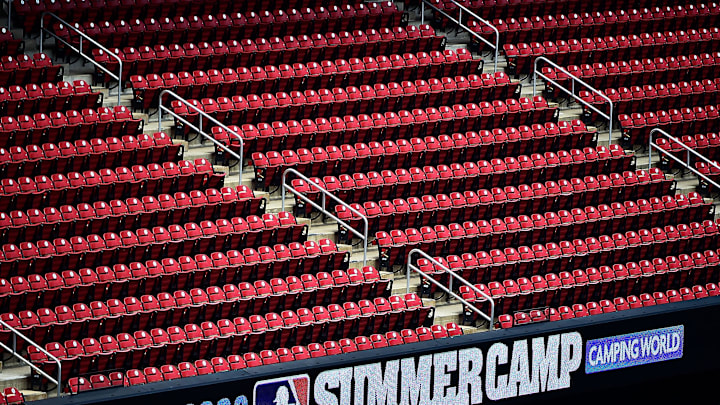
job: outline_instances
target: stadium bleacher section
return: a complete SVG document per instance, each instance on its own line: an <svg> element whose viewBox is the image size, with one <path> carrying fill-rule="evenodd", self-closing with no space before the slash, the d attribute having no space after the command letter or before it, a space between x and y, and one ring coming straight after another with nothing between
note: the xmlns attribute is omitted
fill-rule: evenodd
<svg viewBox="0 0 720 405"><path fill-rule="evenodd" d="M118 83L95 67L88 82L68 76L67 49L60 44L50 53L25 54L25 40L7 28L0 31L0 319L61 360L63 392L76 394L95 389L142 384L457 336L477 328L508 328L717 296L720 264L719 237L711 184L700 182L697 192L679 185L681 165L665 157L641 166L651 129L662 128L711 160L718 160L718 64L720 60L720 5L701 3L642 1L462 1L499 29L506 70L487 70L476 43L447 46L455 26L435 13L428 24L411 23L420 2L307 1L21 0L13 2L13 16L27 38L38 31L42 12L50 11L97 40L122 59L127 105L115 105L106 88ZM494 299L497 317L488 326L467 306L451 320L436 317L440 290L428 281L416 282L408 294L393 288L411 250L417 247ZM549 83L543 93L531 93L524 80L537 56L545 56L610 97L623 134L610 145L599 139L598 115L585 107L578 115L565 106L566 95ZM164 89L175 93L242 136L246 160L239 163L217 146L208 147L178 118L167 128L146 127ZM327 234L314 234L320 213L297 196L291 209L277 208L283 173L292 167L311 180L291 179L288 184L321 205L317 184L350 205L327 202L323 207L345 222ZM350 228L361 229L362 221L350 208L366 216L376 256L359 265ZM50 376L58 373L57 364L36 346L20 343L19 350ZM219 143L238 151L240 143L223 128L205 123L205 131ZM447 286L448 271L424 258L412 264ZM166 103L175 115L199 126L201 116L179 101ZM105 50L85 48L93 61L115 72L116 62ZM488 300L465 285L453 289L481 309L489 308ZM75 33L59 21L45 26L72 45L80 42ZM577 97L607 112L605 98L576 87ZM24 403L23 393L10 387L0 395L0 403ZM658 138L659 147L684 160L684 150L675 142ZM566 74L552 66L541 71L560 85L571 83ZM237 184L228 175L249 166L254 179ZM697 159L687 163L718 179L720 170ZM458 7L451 0L431 0L432 5L455 16ZM468 28L489 38L488 26L469 19ZM1 327L0 341L9 345L13 333ZM36 377L40 389L53 389L45 378Z"/></svg>

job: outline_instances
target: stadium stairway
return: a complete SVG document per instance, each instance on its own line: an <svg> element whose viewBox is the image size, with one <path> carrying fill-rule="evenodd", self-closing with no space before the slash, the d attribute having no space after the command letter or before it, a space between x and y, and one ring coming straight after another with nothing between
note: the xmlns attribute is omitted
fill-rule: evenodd
<svg viewBox="0 0 720 405"><path fill-rule="evenodd" d="M0 389L11 385L23 391L27 400L33 400L55 395L55 391L46 393L29 390L31 386L30 370L12 358L4 362L0 374ZM462 323L462 304L454 300L448 300L439 295L435 298L423 297L424 304L435 307L434 323L442 325L448 322ZM255 196L267 198L266 212L275 213L282 211L281 191L272 188L270 192L255 190L253 167L249 164L245 167L242 184L254 189ZM325 238L337 241L337 225L331 221L324 221L320 218L298 218L298 222L309 225L308 239L316 241ZM212 161L216 147L200 142L199 138L187 141L175 138L174 142L184 146L184 159L191 160L203 157ZM63 64L65 75L64 80L69 81L82 79L91 84L94 70L91 64L84 64L81 60ZM381 272L382 278L393 279L392 294L404 294L407 287L404 271ZM454 49L465 47L469 41L467 33L447 32L437 29L438 35L445 35L448 39L447 48ZM580 118L582 110L577 104L561 101L560 119L567 121ZM240 184L238 178L240 164L233 167L214 165L215 170L227 173L224 185L232 187ZM361 243L353 246L339 245L340 250L351 251L350 267L362 268L363 250ZM695 190L697 179L686 174L677 178L677 193L687 193ZM145 133L157 132L157 112L150 115L136 112L132 115L145 121ZM116 90L109 91L101 86L93 86L93 89L104 93L104 106L116 106ZM373 244L368 244L367 265L380 268L378 249ZM639 149L635 152L637 168L646 168L648 164L648 152ZM522 96L532 96L532 78L525 77L521 79L522 89ZM37 38L26 38L25 43L25 53L30 54L38 51ZM598 145L607 145L608 132L606 128L598 128ZM160 130L173 136L173 119L165 119ZM420 277L413 274L410 278L410 290L417 292L420 288ZM132 92L127 88L121 97L122 105L131 107ZM487 324L479 327L462 326L464 333L474 333L487 330ZM410 13L409 23L417 25L420 21L419 10L415 10ZM293 195L287 194L285 210L290 212L294 205ZM485 53L484 72L492 72L491 58ZM53 58L53 40L46 40L45 52ZM504 58L501 54L497 65L502 70L507 66ZM13 29L16 38L25 38L22 29ZM617 143L620 138L620 131L614 131L612 142ZM426 9L426 21L430 19L431 11ZM538 90L545 88L540 84ZM714 205L720 205L716 200Z"/></svg>

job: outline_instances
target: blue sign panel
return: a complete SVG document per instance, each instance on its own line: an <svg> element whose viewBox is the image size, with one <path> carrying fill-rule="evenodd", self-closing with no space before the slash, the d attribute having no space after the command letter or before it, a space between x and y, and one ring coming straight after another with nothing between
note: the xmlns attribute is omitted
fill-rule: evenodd
<svg viewBox="0 0 720 405"><path fill-rule="evenodd" d="M310 380L307 374L293 376L261 381L257 382L254 388L254 405L309 405L309 398Z"/></svg>
<svg viewBox="0 0 720 405"><path fill-rule="evenodd" d="M606 371L669 360L682 358L684 342L684 325L670 327L639 332L591 340L586 342L585 370L587 374Z"/></svg>

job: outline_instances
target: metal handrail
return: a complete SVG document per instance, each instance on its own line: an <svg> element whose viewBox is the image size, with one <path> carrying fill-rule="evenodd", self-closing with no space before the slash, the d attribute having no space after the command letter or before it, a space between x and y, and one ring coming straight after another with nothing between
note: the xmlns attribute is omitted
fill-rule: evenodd
<svg viewBox="0 0 720 405"><path fill-rule="evenodd" d="M652 168L652 153L653 149L657 149L660 153L669 157L683 166L692 172L717 188L720 189L720 184L712 180L707 176L699 172L698 170L691 166L690 161L691 153L699 159L719 170L720 170L720 165L704 156L699 153L676 138L659 128L655 128L650 131L649 138L649 146L648 169ZM687 151L685 162L675 156L669 151L667 151L655 143L653 141L653 134L659 134L664 136L677 144Z"/></svg>
<svg viewBox="0 0 720 405"><path fill-rule="evenodd" d="M12 1L14 0L4 0L4 1L7 5L8 21L7 26L8 30L12 29L12 23L11 19L12 13Z"/></svg>
<svg viewBox="0 0 720 405"><path fill-rule="evenodd" d="M0 348L13 353L11 354L29 366L35 371L57 385L57 397L61 396L62 392L61 375L62 377L62 365L60 360L16 329L12 327L4 321L0 320L0 325L13 333L13 338L12 349L2 342L0 342ZM21 356L17 351L17 338L18 336L41 352L57 364L58 368L57 375L57 379L53 378L30 361Z"/></svg>
<svg viewBox="0 0 720 405"><path fill-rule="evenodd" d="M209 140L219 148L239 161L240 172L239 175L239 184L242 184L243 171L244 141L239 134L205 112L190 103L185 99L170 90L164 90L159 94L158 115L158 131L162 131L162 114L164 110L167 113L184 124L198 132L200 135ZM204 117L212 123L222 128L240 142L240 147L239 154L235 152L227 146L202 130L202 118ZM168 108L163 103L163 98L166 94L172 97L200 115L199 128L195 126Z"/></svg>
<svg viewBox="0 0 720 405"><path fill-rule="evenodd" d="M406 285L406 293L410 293L410 282L411 270L417 273L422 277L435 285L443 291L467 306L471 310L482 317L489 322L489 330L493 330L495 310L495 301L488 295L475 286L423 251L419 249L412 249L408 254L407 258ZM457 294L452 291L452 282L453 278L464 284L489 301L491 307L489 316L467 301ZM443 285L421 270L412 264L412 255L419 254L437 266L438 266L451 276L449 286L447 287Z"/></svg>
<svg viewBox="0 0 720 405"><path fill-rule="evenodd" d="M369 228L369 223L367 217L336 196L332 194L296 170L288 167L283 173L282 178L282 187L281 191L282 199L281 211L285 211L285 205L286 189L293 194L320 211L324 214L347 228L351 232L358 237L363 239L363 266L365 266L367 261L368 232ZM353 228L347 223L337 217L326 209L326 197L329 197L339 204L350 210L354 214L360 217L364 223L364 233L361 233ZM291 173L303 180L322 193L322 206L317 204L304 195L299 191L286 183L288 173Z"/></svg>
<svg viewBox="0 0 720 405"><path fill-rule="evenodd" d="M467 31L471 35L475 37L494 49L494 72L497 72L500 33L496 27L486 20L476 14L469 9L453 0L449 0L459 8L459 14L457 20L452 16L430 3L426 0L422 0L421 5L421 24L424 24L425 4L443 15L450 20L456 23L460 27ZM471 16L483 24L491 28L495 33L495 44L492 43L481 35L473 31L467 26L462 23L462 12L464 11Z"/></svg>
<svg viewBox="0 0 720 405"><path fill-rule="evenodd" d="M120 57L106 48L83 32L51 12L42 12L40 20L40 32L39 51L43 53L44 37L45 32L64 44L96 67L100 69L111 77L118 81L118 105L121 105L121 96L123 88L122 78L123 68L123 63ZM116 75L89 56L83 52L83 38L118 61L119 67L118 75ZM80 36L79 49L63 39L52 31L45 28L44 24L46 16L49 16L61 23Z"/></svg>
<svg viewBox="0 0 720 405"><path fill-rule="evenodd" d="M579 78L575 76L557 64L542 56L538 56L534 61L533 84L533 97L537 94L536 84L537 76L539 76L546 81L551 83L555 86L571 96L577 101L584 105L608 120L609 137L608 142L612 144L613 110L613 101L603 93L588 84ZM598 109L575 94L575 82L577 82L602 98L606 100L609 105L609 115ZM545 62L568 76L571 80L571 90L566 89L550 78L538 70L538 62Z"/></svg>

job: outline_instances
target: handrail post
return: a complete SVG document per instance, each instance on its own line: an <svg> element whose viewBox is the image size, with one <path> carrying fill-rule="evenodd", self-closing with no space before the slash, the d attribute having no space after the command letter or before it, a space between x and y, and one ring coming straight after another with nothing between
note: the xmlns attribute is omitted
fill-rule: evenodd
<svg viewBox="0 0 720 405"><path fill-rule="evenodd" d="M367 252L369 224L367 217L338 197L329 192L293 168L288 168L283 172L282 177L281 198L282 196L281 210L285 212L285 204L286 190L290 192L308 204L321 211L324 215L329 217L345 227L356 236L363 239L363 268L367 263ZM338 204L343 206L362 219L364 226L364 233L361 233L352 227L347 223L330 212L326 208L326 196L329 197ZM287 177L290 172L316 189L323 195L322 200L322 206L320 206L293 187L287 184Z"/></svg>
<svg viewBox="0 0 720 405"><path fill-rule="evenodd" d="M8 22L7 24L8 30L12 29L12 19L11 21L12 13L12 1L14 0L5 0L6 3L8 7L7 13L8 11Z"/></svg>
<svg viewBox="0 0 720 405"><path fill-rule="evenodd" d="M406 265L407 265L406 276L406 293L410 293L410 279L411 271L418 273L421 277L435 285L449 295L457 299L471 310L482 317L489 322L489 330L493 330L493 324L495 316L495 303L492 297L488 295L462 277L453 272L447 267L420 249L415 248L408 253ZM450 281L454 278L480 295L490 302L490 316L481 311L474 305L470 303L459 295L452 291L452 283L449 288L444 286L420 269L413 265L412 258L414 254L420 255L445 271L450 277Z"/></svg>
<svg viewBox="0 0 720 405"><path fill-rule="evenodd" d="M189 127L197 131L200 135L214 143L219 148L239 161L239 184L242 184L243 174L244 141L239 134L208 114L178 95L172 91L166 89L161 92L159 96L158 113L158 131L162 131L162 117L164 111ZM232 136L239 141L240 145L239 155L227 146L202 130L202 124L200 124L201 128L198 128L168 108L163 105L163 99L166 94L173 98L200 115L201 121L204 116L207 120L225 130Z"/></svg>
<svg viewBox="0 0 720 405"><path fill-rule="evenodd" d="M608 120L608 143L612 144L613 119L614 113L613 101L603 93L572 74L562 67L543 56L537 56L534 61L533 82L532 80L533 92L534 97L537 93L537 88L536 83L538 75L546 81L549 82L572 97L577 101ZM609 115L603 112L594 106L584 100L575 94L575 82L585 87L592 92L605 100L609 105ZM539 62L545 62L566 75L571 79L572 90L567 89L538 70L538 66Z"/></svg>
<svg viewBox="0 0 720 405"><path fill-rule="evenodd" d="M40 34L39 49L41 53L43 52L44 40L44 33L46 32L53 37L77 53L82 57L111 77L118 81L118 105L121 105L121 97L123 89L123 63L120 57L116 54L112 52L80 30L51 12L46 11L41 14L40 21ZM82 42L83 38L95 46L103 51L118 62L118 75L116 75L101 64L97 62L91 57L82 52ZM79 49L73 45L66 41L49 29L45 28L45 18L47 15L65 25L68 29L76 33L80 36L80 40Z"/></svg>
<svg viewBox="0 0 720 405"><path fill-rule="evenodd" d="M499 46L499 42L500 34L498 29L493 25L464 6L458 3L454 0L449 0L460 9L459 20L456 19L442 10L427 2L427 0L421 0L422 9L421 14L421 23L424 24L424 7L426 3L432 9L438 12L450 20L454 22L461 28L462 28L470 34L490 47L494 49L494 73L497 69ZM483 24L491 28L495 33L495 44L492 43L481 35L473 31L468 27L462 23L462 12L463 10Z"/></svg>
<svg viewBox="0 0 720 405"><path fill-rule="evenodd" d="M460 12L459 16L461 17L459 19L462 23L462 12L463 10L478 21L491 28L495 33L495 43L494 47L495 51L494 60L494 71L497 71L497 67L499 50L499 43L500 35L499 30L495 26L466 7L455 0L449 0L458 7ZM487 44L491 46L493 45Z"/></svg>
<svg viewBox="0 0 720 405"><path fill-rule="evenodd" d="M7 347L4 343L0 342L0 348L12 352L11 354L18 359L46 378L51 382L57 384L57 395L59 398L62 394L62 383L61 379L62 375L62 363L57 357L51 354L37 343L31 340L19 331L8 324L4 321L0 319L0 325L13 333L13 347L11 348ZM21 356L17 351L17 337L19 337L37 349L49 359L56 363L58 368L57 373L57 380L49 375L30 361Z"/></svg>
<svg viewBox="0 0 720 405"><path fill-rule="evenodd" d="M652 167L652 153L653 149L656 149L660 155L665 155L685 167L690 171L710 184L719 189L720 189L720 184L719 184L707 176L701 173L690 164L690 155L692 154L707 164L719 170L720 172L720 165L702 155L681 141L660 128L653 128L649 134L649 148L648 170ZM686 150L687 156L687 162L685 162L681 159L679 159L669 151L667 151L655 143L653 141L653 134L659 134L678 144L682 148Z"/></svg>

